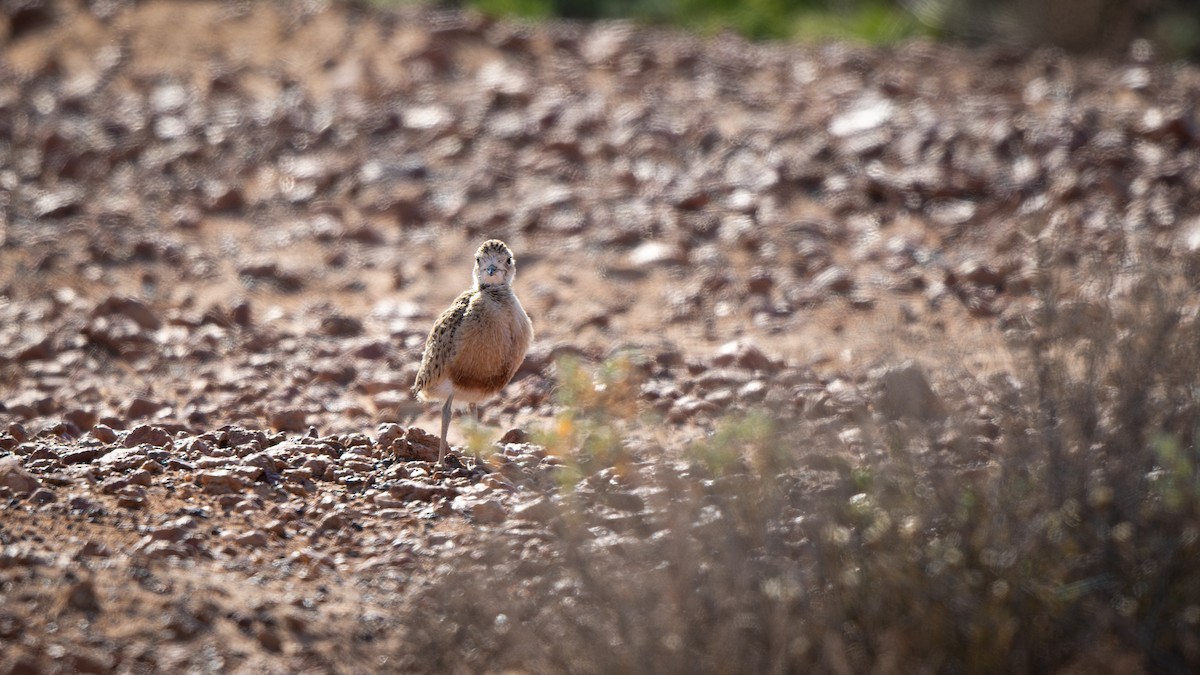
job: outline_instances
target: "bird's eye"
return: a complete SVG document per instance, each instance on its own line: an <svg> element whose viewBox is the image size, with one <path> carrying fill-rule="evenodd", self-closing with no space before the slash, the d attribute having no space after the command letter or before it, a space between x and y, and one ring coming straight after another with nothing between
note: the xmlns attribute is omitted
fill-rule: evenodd
<svg viewBox="0 0 1200 675"><path fill-rule="evenodd" d="M511 265L513 262L513 260L511 256L507 258L507 263L505 264Z"/></svg>

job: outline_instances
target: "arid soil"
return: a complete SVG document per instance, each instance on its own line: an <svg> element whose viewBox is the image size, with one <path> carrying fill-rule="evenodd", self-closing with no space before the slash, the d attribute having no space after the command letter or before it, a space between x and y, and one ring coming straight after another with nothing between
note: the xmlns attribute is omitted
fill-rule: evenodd
<svg viewBox="0 0 1200 675"><path fill-rule="evenodd" d="M727 415L763 408L776 418L818 420L828 437L811 459L813 490L845 473L864 444L842 426L865 417L974 420L941 438L947 461L967 471L995 460L996 411L1003 401L1038 276L1038 241L1056 241L1057 265L1124 260L1135 232L1164 257L1197 256L1200 239L1200 68L1158 63L1142 49L1120 63L919 43L890 48L762 45L617 24L526 26L425 9L384 10L326 2L2 1L0 60L0 672L363 672L434 667L406 657L407 625L440 614L411 600L484 541L508 540L531 556L562 479L564 426L569 404L554 393L568 356L588 367L621 359L631 376L629 406L661 423L624 429L624 442L643 467L663 466ZM437 407L414 403L409 392L431 320L469 283L472 249L487 237L505 238L518 256L517 291L536 326L536 343L516 379L471 422L456 417L451 434L459 461L435 468ZM655 504L616 486L609 498L613 530Z"/></svg>

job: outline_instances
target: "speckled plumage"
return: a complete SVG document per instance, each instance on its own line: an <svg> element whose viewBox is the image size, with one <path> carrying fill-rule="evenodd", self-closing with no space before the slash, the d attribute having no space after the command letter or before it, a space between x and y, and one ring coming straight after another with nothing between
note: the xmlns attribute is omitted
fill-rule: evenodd
<svg viewBox="0 0 1200 675"><path fill-rule="evenodd" d="M438 463L442 463L447 447L446 438L452 401L477 402L497 393L510 381L522 362L533 337L532 324L511 287L516 270L511 250L501 240L488 240L476 250L473 287L460 295L437 319L426 342L423 358L413 389L414 395L421 400L444 400L441 439Z"/></svg>

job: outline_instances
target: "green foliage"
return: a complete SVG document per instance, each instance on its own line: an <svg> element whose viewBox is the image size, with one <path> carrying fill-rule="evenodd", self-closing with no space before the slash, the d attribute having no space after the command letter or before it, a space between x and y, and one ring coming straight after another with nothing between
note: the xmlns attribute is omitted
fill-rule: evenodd
<svg viewBox="0 0 1200 675"><path fill-rule="evenodd" d="M1125 53L1134 39L1143 38L1157 46L1163 58L1193 58L1200 54L1200 16L1193 0L1161 0L1154 2L1128 2L1124 0L1061 0L1055 3L1023 0L454 0L490 15L540 20L554 17L586 20L624 19L683 27L708 34L730 29L752 39L822 40L845 39L884 44L919 36L938 36L946 39L1027 45L1051 45L1077 51L1101 52L1116 55ZM424 0L367 0L374 4L385 5Z"/></svg>
<svg viewBox="0 0 1200 675"><path fill-rule="evenodd" d="M555 398L562 410L548 426L534 434L535 441L547 448L548 452L564 460L568 469L566 476L586 475L605 468L616 467L623 472L633 459L623 441L625 429L642 419L637 406L638 390L642 379L633 354L623 354L610 359L593 372L571 357L562 358L556 364L558 379Z"/></svg>
<svg viewBox="0 0 1200 675"><path fill-rule="evenodd" d="M512 16L530 19L546 19L556 15L558 9L554 0L474 0L473 5L479 10L487 14L497 16Z"/></svg>
<svg viewBox="0 0 1200 675"><path fill-rule="evenodd" d="M733 416L722 421L711 436L689 447L690 454L713 475L724 475L734 471L743 470L747 463L768 470L777 466L783 458L779 456L782 446L772 433L773 425L771 419L760 410L747 414Z"/></svg>
<svg viewBox="0 0 1200 675"><path fill-rule="evenodd" d="M627 18L650 23L676 25L709 34L731 29L752 39L817 39L846 38L874 42L889 42L929 32L909 13L888 0L862 0L850 2L832 2L824 0L472 0L469 4L490 15L542 19L552 16L587 20Z"/></svg>

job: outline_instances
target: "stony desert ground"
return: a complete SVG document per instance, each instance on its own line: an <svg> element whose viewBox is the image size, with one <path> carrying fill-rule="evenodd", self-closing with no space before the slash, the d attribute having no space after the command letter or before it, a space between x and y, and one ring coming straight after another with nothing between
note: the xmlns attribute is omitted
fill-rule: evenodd
<svg viewBox="0 0 1200 675"><path fill-rule="evenodd" d="M975 49L920 42L891 47L757 44L623 24L512 24L461 12L324 2L4 1L0 46L0 673L438 671L441 662L416 648L414 627L453 619L423 599L458 567L500 546L510 562L545 557L585 417L601 406L630 465L585 479L604 496L588 523L597 548L615 536L650 537L675 485L689 480L688 448L713 437L726 418L764 410L781 425L805 422L802 486L811 493L855 491L843 483L877 449L860 433L864 420L956 420L937 429L934 461L971 476L1002 460L1007 439L995 420L1019 381L1020 342L1048 267L1084 297L1070 308L1086 320L1088 283L1115 275L1137 239L1165 259L1194 259L1200 250L1200 68L1159 62L1142 46L1117 62L995 47ZM518 257L517 291L535 324L536 342L514 381L471 422L454 419L455 462L435 468L438 409L409 395L430 323L469 282L473 247L491 236L506 239ZM852 668L825 651L821 670Z"/></svg>

